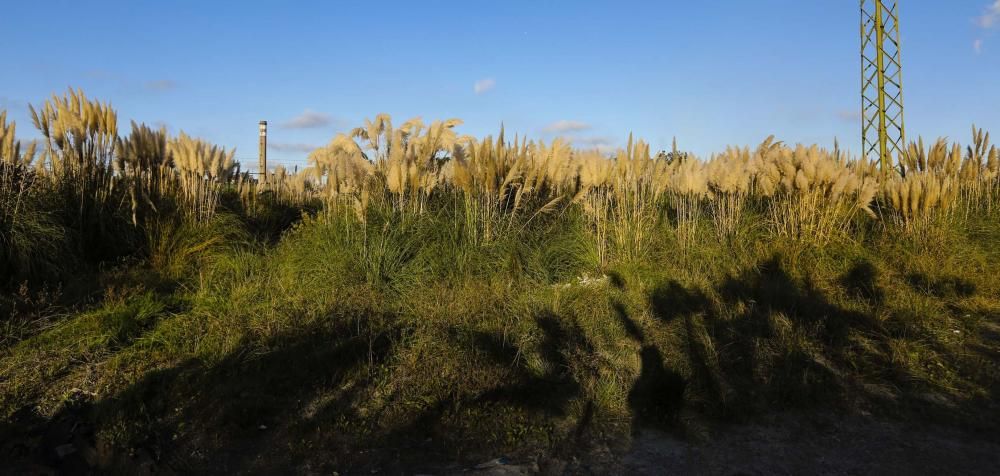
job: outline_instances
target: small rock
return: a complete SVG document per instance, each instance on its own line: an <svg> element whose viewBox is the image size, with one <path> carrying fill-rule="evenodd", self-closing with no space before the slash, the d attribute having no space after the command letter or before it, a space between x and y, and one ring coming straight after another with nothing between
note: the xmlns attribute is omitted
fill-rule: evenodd
<svg viewBox="0 0 1000 476"><path fill-rule="evenodd" d="M258 430L260 430L262 431L267 429L267 426L262 424L260 426L259 424Z"/></svg>

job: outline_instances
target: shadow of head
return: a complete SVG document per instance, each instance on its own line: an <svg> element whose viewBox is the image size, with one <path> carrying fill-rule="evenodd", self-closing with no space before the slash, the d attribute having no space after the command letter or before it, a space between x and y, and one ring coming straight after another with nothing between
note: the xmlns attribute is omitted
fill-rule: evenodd
<svg viewBox="0 0 1000 476"><path fill-rule="evenodd" d="M678 318L705 311L709 308L710 302L707 296L700 290L689 290L676 281L672 280L657 286L650 292L649 299L652 312L658 319L668 323Z"/></svg>
<svg viewBox="0 0 1000 476"><path fill-rule="evenodd" d="M940 298L962 298L974 296L976 292L976 285L968 280L955 276L933 277L923 273L912 273L907 276L907 281L914 290Z"/></svg>
<svg viewBox="0 0 1000 476"><path fill-rule="evenodd" d="M884 301L884 292L882 288L878 286L877 282L879 274L877 269L868 260L863 260L858 262L845 274L839 280L839 284L847 291L849 295L856 298L868 300L874 303L878 304Z"/></svg>
<svg viewBox="0 0 1000 476"><path fill-rule="evenodd" d="M759 264L755 270L749 270L738 277L731 277L725 280L719 288L720 293L726 302L744 301L749 300L770 306L799 301L805 293L803 287L794 280L783 267L780 256L777 255Z"/></svg>
<svg viewBox="0 0 1000 476"><path fill-rule="evenodd" d="M624 278L620 272L614 271L607 271L606 274L608 278L611 285L615 288L620 290L625 288L626 283Z"/></svg>

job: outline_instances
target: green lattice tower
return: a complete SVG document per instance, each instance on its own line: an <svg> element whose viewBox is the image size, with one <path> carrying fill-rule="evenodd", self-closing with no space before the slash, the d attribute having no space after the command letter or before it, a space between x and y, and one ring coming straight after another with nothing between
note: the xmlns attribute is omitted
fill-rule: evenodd
<svg viewBox="0 0 1000 476"><path fill-rule="evenodd" d="M899 2L894 0L860 0L861 14L862 102L862 144L863 156L867 159L878 159L882 170L886 171L895 165L895 158L904 152L905 134L902 83L901 50L899 31Z"/></svg>

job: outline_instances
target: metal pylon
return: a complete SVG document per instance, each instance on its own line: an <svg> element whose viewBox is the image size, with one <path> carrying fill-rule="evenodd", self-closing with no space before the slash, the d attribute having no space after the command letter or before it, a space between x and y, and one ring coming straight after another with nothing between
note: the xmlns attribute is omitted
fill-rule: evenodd
<svg viewBox="0 0 1000 476"><path fill-rule="evenodd" d="M895 166L895 158L903 153L905 137L902 84L901 51L899 31L899 2L895 0L860 0L861 16L862 100L862 144L863 156L869 160L877 158L883 171Z"/></svg>

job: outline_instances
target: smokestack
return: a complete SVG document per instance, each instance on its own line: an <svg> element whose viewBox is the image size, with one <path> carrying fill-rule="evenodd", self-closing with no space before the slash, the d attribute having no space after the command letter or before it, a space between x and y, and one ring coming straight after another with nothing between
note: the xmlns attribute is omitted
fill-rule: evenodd
<svg viewBox="0 0 1000 476"><path fill-rule="evenodd" d="M267 121L262 120L259 123L260 140L259 145L259 168L260 180L266 181L267 177L266 170L267 172Z"/></svg>

